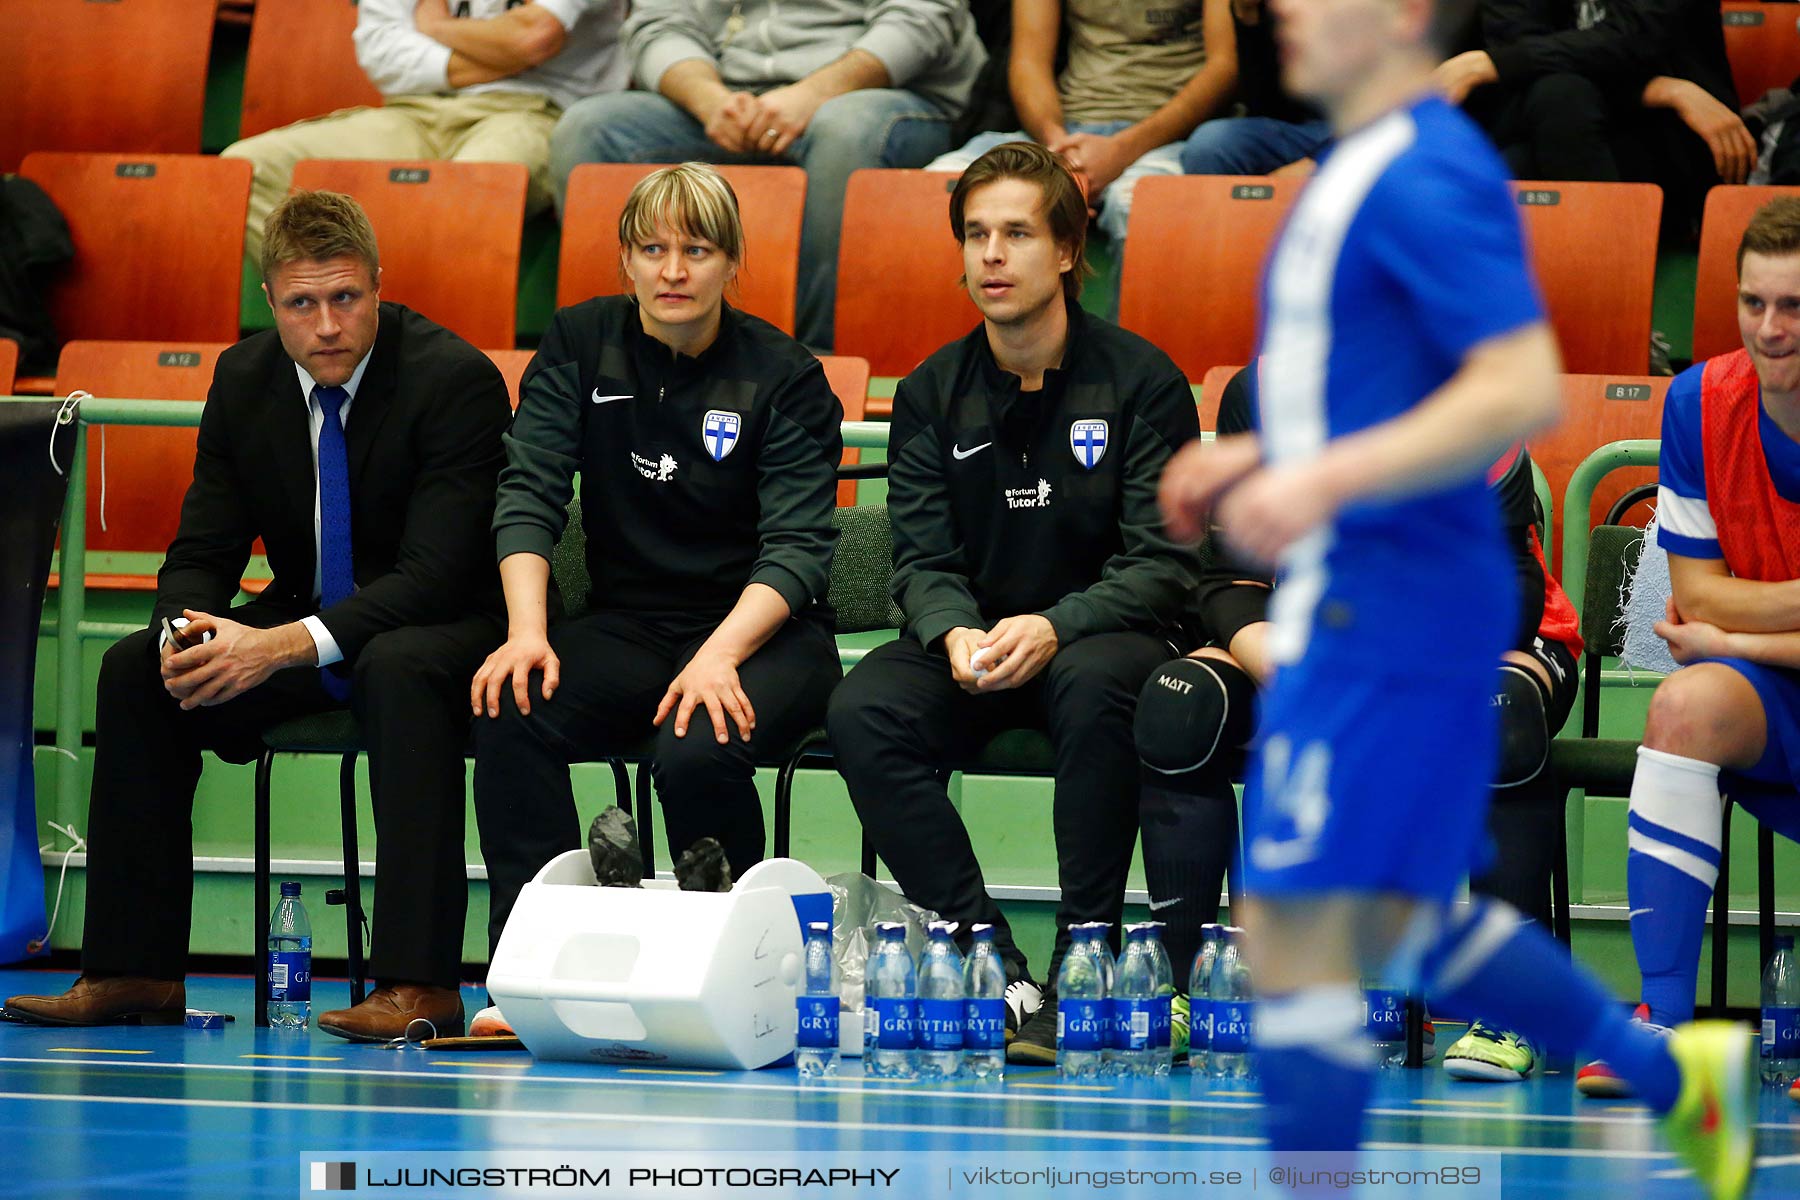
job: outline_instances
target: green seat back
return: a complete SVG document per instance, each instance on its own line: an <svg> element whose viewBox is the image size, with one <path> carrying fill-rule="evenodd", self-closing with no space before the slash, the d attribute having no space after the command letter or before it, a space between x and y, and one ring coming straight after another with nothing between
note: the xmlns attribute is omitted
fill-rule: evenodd
<svg viewBox="0 0 1800 1200"><path fill-rule="evenodd" d="M829 598L836 614L836 626L838 633L858 633L897 628L904 620L890 593L893 566L892 530L886 505L860 505L835 510L834 523L841 532L832 567Z"/></svg>
<svg viewBox="0 0 1800 1200"><path fill-rule="evenodd" d="M832 569L829 598L836 613L838 633L860 633L899 627L902 617L888 590L892 575L892 535L886 505L865 505L834 510L834 523L840 532ZM553 576L562 595L566 616L578 616L587 611L591 587L585 556L585 539L578 498L569 504L567 525L551 556Z"/></svg>
<svg viewBox="0 0 1800 1200"><path fill-rule="evenodd" d="M551 562L553 578L563 598L565 616L580 616L587 611L590 585L585 556L585 537L581 516L580 500L578 495L568 504L566 528L552 552Z"/></svg>
<svg viewBox="0 0 1800 1200"><path fill-rule="evenodd" d="M1582 612L1582 636L1589 652L1605 656L1616 656L1622 652L1624 635L1621 619L1625 603L1625 587L1635 570L1643 548L1644 530L1633 526L1601 525L1590 530L1588 564Z"/></svg>

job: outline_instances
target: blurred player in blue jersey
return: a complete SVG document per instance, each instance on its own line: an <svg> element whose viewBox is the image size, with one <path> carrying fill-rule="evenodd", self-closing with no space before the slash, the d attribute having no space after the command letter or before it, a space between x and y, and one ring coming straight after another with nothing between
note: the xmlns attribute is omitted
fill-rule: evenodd
<svg viewBox="0 0 1800 1200"><path fill-rule="evenodd" d="M1498 753L1498 726L1490 701L1492 664L1506 647L1518 597L1484 472L1507 447L1555 418L1560 360L1525 260L1519 222L1502 163L1476 127L1428 89L1440 31L1456 24L1430 0L1275 0L1286 85L1328 111L1337 140L1300 196L1265 270L1260 347L1260 433L1189 446L1170 463L1161 491L1171 534L1198 539L1211 512L1241 551L1280 568L1270 645L1275 670L1246 797L1247 916L1261 999L1255 1033L1274 1150L1349 1150L1356 1146L1375 1064L1362 1028L1361 975L1420 983L1443 1009L1475 1011L1560 1053L1593 1047L1664 1117L1667 1134L1714 1196L1739 1196L1751 1175L1757 1072L1747 1031L1721 1023L1687 1026L1665 1041L1639 1026L1543 932L1491 898L1452 908L1460 879L1483 865L1485 804Z"/></svg>

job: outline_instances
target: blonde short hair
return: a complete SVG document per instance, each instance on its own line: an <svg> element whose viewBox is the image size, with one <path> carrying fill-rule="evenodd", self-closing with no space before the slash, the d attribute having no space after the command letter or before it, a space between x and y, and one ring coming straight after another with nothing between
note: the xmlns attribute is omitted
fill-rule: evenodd
<svg viewBox="0 0 1800 1200"><path fill-rule="evenodd" d="M273 210L265 222L263 247L259 267L266 282L278 268L302 260L321 261L344 256L357 258L367 266L372 281L378 276L379 262L375 234L364 210L354 198L340 193L321 190L301 190L290 195Z"/></svg>
<svg viewBox="0 0 1800 1200"><path fill-rule="evenodd" d="M712 166L694 161L658 169L644 178L632 189L619 219L618 235L621 248L629 249L654 240L656 227L663 223L685 234L710 241L734 263L741 263L744 253L744 234L737 197L729 182Z"/></svg>

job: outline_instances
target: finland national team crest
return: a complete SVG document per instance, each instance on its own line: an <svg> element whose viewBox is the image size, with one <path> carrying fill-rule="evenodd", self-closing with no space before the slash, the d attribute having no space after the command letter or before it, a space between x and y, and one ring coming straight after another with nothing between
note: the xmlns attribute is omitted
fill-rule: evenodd
<svg viewBox="0 0 1800 1200"><path fill-rule="evenodd" d="M721 461L732 452L737 443L741 426L741 418L738 414L716 409L707 411L703 419L703 442L709 454L715 462Z"/></svg>
<svg viewBox="0 0 1800 1200"><path fill-rule="evenodd" d="M1085 468L1090 470L1097 466L1106 452L1108 440L1108 422L1102 419L1074 421L1070 428L1070 445L1075 458Z"/></svg>

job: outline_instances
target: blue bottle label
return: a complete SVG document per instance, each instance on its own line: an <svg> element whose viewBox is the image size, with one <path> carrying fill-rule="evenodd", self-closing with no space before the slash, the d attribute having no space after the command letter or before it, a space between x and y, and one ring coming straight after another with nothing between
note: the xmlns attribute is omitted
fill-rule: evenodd
<svg viewBox="0 0 1800 1200"><path fill-rule="evenodd" d="M1152 1047L1153 1001L1149 999L1115 999L1111 1001L1114 1015L1115 1048L1129 1050L1144 1050Z"/></svg>
<svg viewBox="0 0 1800 1200"><path fill-rule="evenodd" d="M1149 1001L1150 1023L1150 1049L1167 1050L1172 1047L1172 997L1164 994Z"/></svg>
<svg viewBox="0 0 1800 1200"><path fill-rule="evenodd" d="M1209 1049L1212 1041L1213 1020L1213 1003L1208 997L1190 999L1190 1050L1205 1051Z"/></svg>
<svg viewBox="0 0 1800 1200"><path fill-rule="evenodd" d="M1253 1025L1253 1003L1246 1001L1215 1001L1213 1015L1210 1048L1213 1053L1234 1054L1247 1053Z"/></svg>
<svg viewBox="0 0 1800 1200"><path fill-rule="evenodd" d="M836 1049L839 1045L839 999L835 996L814 996L802 995L796 998L798 1016L797 1047L813 1049Z"/></svg>
<svg viewBox="0 0 1800 1200"><path fill-rule="evenodd" d="M1762 1029L1761 1056L1766 1059L1781 1059L1800 1058L1800 1007L1763 1006L1762 1011Z"/></svg>
<svg viewBox="0 0 1800 1200"><path fill-rule="evenodd" d="M1002 998L968 1000L964 1002L964 1048L974 1050L1000 1050L1004 1048L1005 1004Z"/></svg>
<svg viewBox="0 0 1800 1200"><path fill-rule="evenodd" d="M1110 1022L1107 1001L1098 999L1058 999L1058 1048L1083 1052L1102 1050L1108 1044Z"/></svg>
<svg viewBox="0 0 1800 1200"><path fill-rule="evenodd" d="M922 999L917 1002L917 1043L919 1048L932 1051L960 1051L963 1046L963 1016L964 1002L958 999Z"/></svg>
<svg viewBox="0 0 1800 1200"><path fill-rule="evenodd" d="M864 1033L874 1033L874 1046L886 1050L907 1050L915 1047L915 1001L909 998L876 998L868 1001L870 1017Z"/></svg>
<svg viewBox="0 0 1800 1200"><path fill-rule="evenodd" d="M310 1000L310 951L269 951L268 956L268 978L270 1000L280 1002L302 1002Z"/></svg>
<svg viewBox="0 0 1800 1200"><path fill-rule="evenodd" d="M1404 993L1396 990L1373 989L1366 991L1367 1020L1366 1028L1373 1040L1382 1043L1400 1042L1405 1040L1405 1006Z"/></svg>

